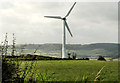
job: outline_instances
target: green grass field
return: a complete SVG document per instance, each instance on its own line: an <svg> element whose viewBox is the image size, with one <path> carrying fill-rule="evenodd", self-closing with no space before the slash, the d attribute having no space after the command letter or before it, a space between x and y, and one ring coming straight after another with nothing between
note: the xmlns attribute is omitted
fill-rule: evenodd
<svg viewBox="0 0 120 83"><path fill-rule="evenodd" d="M116 61L89 61L85 60L87 61L79 60L50 60L52 61L48 60L38 60L40 61L35 61L34 64L32 71L34 72L34 76L33 77L38 80L41 79L40 76L41 75L45 76L45 72L46 74L47 72L46 77L52 77L52 79L48 79L48 81L80 81L84 79L87 79L87 81L93 81L95 78L97 74L101 69L104 66L103 70L101 71L99 75L100 75L97 80L100 81L98 80L105 81L118 81L118 62ZM26 62L30 65L30 64L32 61L22 61L21 66L21 68L25 69L24 68ZM29 78L29 75L28 76Z"/></svg>

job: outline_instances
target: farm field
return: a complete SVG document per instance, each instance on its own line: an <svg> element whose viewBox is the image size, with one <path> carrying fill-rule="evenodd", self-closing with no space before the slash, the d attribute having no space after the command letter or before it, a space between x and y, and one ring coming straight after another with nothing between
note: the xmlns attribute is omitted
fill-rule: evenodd
<svg viewBox="0 0 120 83"><path fill-rule="evenodd" d="M98 76L97 81L118 81L118 61L96 61L80 60L50 60L52 61L48 60L38 60L40 61L35 61L33 67L32 71L34 72L34 76L33 74L34 79L43 81L44 80L48 77L52 78L47 80L48 81L84 81L82 80L92 81L94 80L98 72L101 70L100 74L99 72L99 78ZM29 64L34 61L22 61L22 62L20 66L23 70L26 63ZM40 76L45 77L41 80ZM27 77L26 79L29 78L29 73ZM102 70L100 69L103 68Z"/></svg>

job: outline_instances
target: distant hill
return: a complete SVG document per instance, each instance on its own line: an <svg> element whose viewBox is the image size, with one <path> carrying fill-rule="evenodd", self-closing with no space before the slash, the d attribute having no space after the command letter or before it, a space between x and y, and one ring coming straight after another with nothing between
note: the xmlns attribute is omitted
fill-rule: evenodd
<svg viewBox="0 0 120 83"><path fill-rule="evenodd" d="M92 57L90 56L95 57L102 56L114 58L118 57L118 46L120 46L120 45L113 43L97 43L93 44L88 44L84 45L78 44L67 44L66 49L67 53L68 51L72 53L72 52L76 52L77 54L78 59L80 57ZM56 56L60 57L61 55L61 44L27 44L26 46L22 45L16 45L16 49L20 51L20 50L23 46L25 49L24 53L25 52L29 53L33 53L36 48L38 48L37 52L40 53L40 52L43 53L47 53L47 55L52 56ZM40 46L39 48L37 47Z"/></svg>

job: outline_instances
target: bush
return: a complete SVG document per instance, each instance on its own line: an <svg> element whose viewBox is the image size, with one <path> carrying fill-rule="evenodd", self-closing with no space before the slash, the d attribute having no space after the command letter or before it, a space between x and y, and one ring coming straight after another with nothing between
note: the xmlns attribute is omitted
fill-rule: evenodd
<svg viewBox="0 0 120 83"><path fill-rule="evenodd" d="M15 66L16 65L12 63L8 60L5 59L7 58L3 58L2 61L2 82L13 81L13 77L16 70Z"/></svg>
<svg viewBox="0 0 120 83"><path fill-rule="evenodd" d="M13 59L9 58L3 57L2 62L2 71L3 69L2 74L2 82L4 83L11 82L15 83L13 82L18 83L20 83L18 82L23 83L24 80L25 82L26 75L27 77L28 73L34 73L32 72L31 72L34 61L30 64L30 66L27 65L29 64L26 65L24 70L21 71L20 68L21 70L20 66L20 62L18 61L14 61L16 60L10 61ZM22 73L23 71L23 74L24 75L20 76ZM31 75L31 77L30 80L32 77Z"/></svg>

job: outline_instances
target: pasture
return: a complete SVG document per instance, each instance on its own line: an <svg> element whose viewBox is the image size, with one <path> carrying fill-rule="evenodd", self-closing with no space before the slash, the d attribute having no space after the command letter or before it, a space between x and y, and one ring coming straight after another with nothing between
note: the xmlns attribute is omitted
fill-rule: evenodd
<svg viewBox="0 0 120 83"><path fill-rule="evenodd" d="M33 72L32 75L34 79L42 81L44 80L45 81L86 81L84 80L89 81L94 81L94 78L95 80L97 73L98 75L98 76L96 80L99 81L118 81L118 61L97 61L81 60L39 60L37 61L38 60L34 61L32 68L32 72ZM21 67L23 70L26 64L30 66L33 61L21 61L20 69ZM31 76L30 74L32 73L30 73L29 73L26 78L26 80ZM101 71L101 69L103 66L104 68ZM99 75L98 73L99 71ZM41 78L42 76L42 80Z"/></svg>

